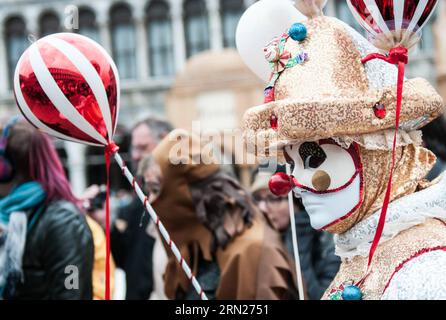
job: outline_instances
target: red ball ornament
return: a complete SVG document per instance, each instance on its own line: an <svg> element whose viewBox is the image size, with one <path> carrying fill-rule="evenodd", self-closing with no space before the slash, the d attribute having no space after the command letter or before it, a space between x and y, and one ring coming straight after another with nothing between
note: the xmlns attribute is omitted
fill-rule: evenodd
<svg viewBox="0 0 446 320"><path fill-rule="evenodd" d="M264 90L264 103L268 103L274 101L275 101L275 91L274 87L269 87Z"/></svg>
<svg viewBox="0 0 446 320"><path fill-rule="evenodd" d="M282 172L278 172L271 177L269 181L269 188L272 193L277 196L285 196L291 191L293 187L293 183L292 178L288 175Z"/></svg>
<svg viewBox="0 0 446 320"><path fill-rule="evenodd" d="M277 116L275 116L274 114L270 116L270 125L273 130L277 130L278 128L278 120Z"/></svg>
<svg viewBox="0 0 446 320"><path fill-rule="evenodd" d="M380 119L384 119L386 116L386 110L385 106L381 103L377 103L374 107L374 113L376 117Z"/></svg>
<svg viewBox="0 0 446 320"><path fill-rule="evenodd" d="M17 65L14 80L14 91L18 106L27 120L38 128L54 136L67 140L96 145L106 146L111 143L116 126L119 104L119 81L117 69L111 58L100 45L88 38L77 34L67 33L59 33L47 36L32 44L21 57Z"/></svg>

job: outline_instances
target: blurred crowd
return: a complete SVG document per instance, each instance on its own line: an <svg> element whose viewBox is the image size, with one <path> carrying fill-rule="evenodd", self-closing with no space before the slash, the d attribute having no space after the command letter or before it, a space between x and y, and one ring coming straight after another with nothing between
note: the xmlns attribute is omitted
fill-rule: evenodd
<svg viewBox="0 0 446 320"><path fill-rule="evenodd" d="M272 172L260 166L253 172L251 188L243 188L234 174L215 163L203 162L174 165L167 158L173 142L167 136L175 133L188 144L195 144L195 136L175 129L165 120L149 118L135 124L131 134L131 167L144 191L207 295L210 299L298 299L298 293L290 214L288 198L275 196L269 191L268 182ZM79 199L74 196L52 141L49 137L20 119L13 119L2 126L0 141L0 296L4 299L104 299L106 250L105 223L105 209L106 191L104 186L90 186ZM164 241L138 198L132 195L131 200L119 202L111 224L111 285L114 298L134 300L158 299L200 299L170 251L170 244ZM294 198L295 225L299 247L299 257L306 299L320 299L338 271L340 260L335 254L335 247L331 234L311 229L308 216L298 198ZM436 153L439 161L428 177L434 179L446 167L445 120L440 118L423 129L426 146ZM190 160L196 156L191 148ZM286 170L278 165L276 171Z"/></svg>

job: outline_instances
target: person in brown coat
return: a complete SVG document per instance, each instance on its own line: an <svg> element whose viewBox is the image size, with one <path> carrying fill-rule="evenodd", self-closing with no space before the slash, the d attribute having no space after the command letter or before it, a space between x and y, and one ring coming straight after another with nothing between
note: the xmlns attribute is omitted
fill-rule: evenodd
<svg viewBox="0 0 446 320"><path fill-rule="evenodd" d="M150 164L145 175L146 191L150 192L149 200L165 225L173 240L177 244L184 259L191 267L209 299L297 299L294 268L278 234L254 205L250 196L235 179L222 171L213 157L205 153L198 138L180 130L173 130L152 152ZM165 245L169 260L164 274L166 296L170 299L199 299L197 295L169 248Z"/></svg>

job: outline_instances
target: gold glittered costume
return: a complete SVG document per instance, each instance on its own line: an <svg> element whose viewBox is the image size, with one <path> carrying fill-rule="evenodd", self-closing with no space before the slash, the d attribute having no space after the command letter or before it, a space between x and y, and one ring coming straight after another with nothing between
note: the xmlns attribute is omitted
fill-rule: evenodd
<svg viewBox="0 0 446 320"><path fill-rule="evenodd" d="M305 54L305 61L291 66L273 78L274 100L247 110L244 119L245 135L249 150L254 150L258 157L270 157L277 156L280 161L284 161L283 147L303 142L331 138L344 148L357 143L362 169L363 189L361 203L355 211L327 229L336 235L336 249L343 261L339 272L323 298L339 297L338 293L348 284L356 283L366 275L369 250L375 233L389 178L395 120L397 71L395 67L382 61L373 60L363 64L361 59L378 50L356 31L337 19L323 16L319 11L311 14L309 19L303 22L307 30L307 37L300 42L281 35L285 51L290 52L291 58ZM386 224L368 275L361 284L363 299L446 299L446 224L446 198L444 194L446 179L441 179L427 186L423 179L433 166L436 159L433 153L423 147L419 129L443 113L443 99L425 79L417 78L404 81L400 126L397 135L396 163ZM376 112L384 108L386 113Z"/></svg>

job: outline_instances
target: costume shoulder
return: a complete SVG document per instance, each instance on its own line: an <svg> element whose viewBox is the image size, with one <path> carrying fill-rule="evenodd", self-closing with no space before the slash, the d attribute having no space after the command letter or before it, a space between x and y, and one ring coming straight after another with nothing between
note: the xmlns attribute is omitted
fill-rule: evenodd
<svg viewBox="0 0 446 320"><path fill-rule="evenodd" d="M252 226L240 235L224 250L218 252L217 257L221 273L221 279L217 294L217 299L243 299L247 300L262 299L266 300L283 299L289 299L297 297L297 290L295 286L293 267L280 239L280 235L269 226L259 213L254 218Z"/></svg>
<svg viewBox="0 0 446 320"><path fill-rule="evenodd" d="M445 247L423 253L404 264L401 267L393 276L386 289L382 297L383 300L446 300L446 279L444 276L446 269L446 247Z"/></svg>
<svg viewBox="0 0 446 320"><path fill-rule="evenodd" d="M388 265L392 266L385 282L382 299L411 299L446 299L446 279L444 275L446 268L446 225L442 220L436 219L428 219L425 223L411 228L401 233L394 241L390 241L385 247L392 247L393 256L401 257Z"/></svg>

